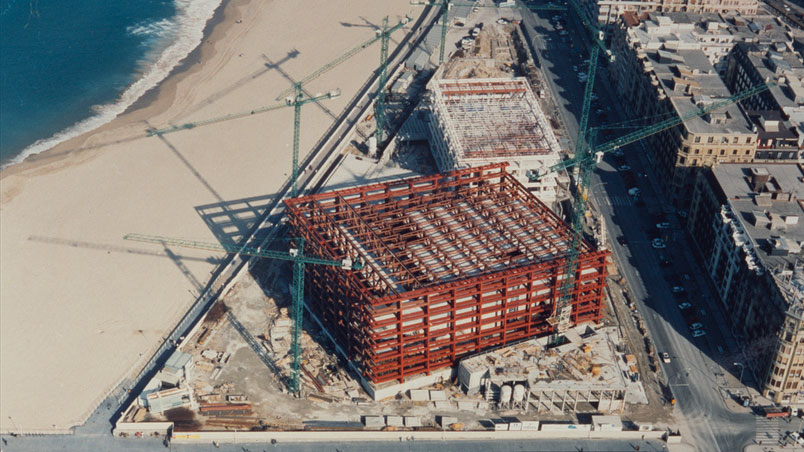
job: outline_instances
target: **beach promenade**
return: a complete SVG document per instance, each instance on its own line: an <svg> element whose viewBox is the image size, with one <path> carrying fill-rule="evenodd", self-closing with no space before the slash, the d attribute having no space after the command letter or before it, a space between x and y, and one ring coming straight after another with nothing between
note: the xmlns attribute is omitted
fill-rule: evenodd
<svg viewBox="0 0 804 452"><path fill-rule="evenodd" d="M145 130L269 106L281 91L356 44L374 36L374 28L387 14L393 24L406 13L414 17L423 11L404 0L268 1L230 0L216 15L203 43L159 89L146 95L133 109L97 131L81 136L0 173L0 390L0 431L46 432L63 431L83 421L110 389L140 368L201 291L222 255L194 250L160 250L121 239L126 233L137 232L213 241L234 242L247 232L290 174L293 110L285 109L157 137L146 137ZM310 94L340 88L342 97L306 106L301 113L301 153L306 154L379 63L378 45L364 51L306 86ZM403 37L401 32L392 39L391 47Z"/></svg>

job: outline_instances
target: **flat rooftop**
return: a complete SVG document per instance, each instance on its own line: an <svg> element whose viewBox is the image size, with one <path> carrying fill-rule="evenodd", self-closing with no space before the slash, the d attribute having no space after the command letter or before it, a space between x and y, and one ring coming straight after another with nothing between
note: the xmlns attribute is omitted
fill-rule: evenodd
<svg viewBox="0 0 804 452"><path fill-rule="evenodd" d="M366 264L362 271L355 272L361 283L376 296L392 295L462 279L557 259L565 256L570 233L563 221L505 171L505 163L459 170L443 174L403 179L307 196L286 201L289 211L318 236L319 255L335 259L359 258ZM589 244L583 243L583 251L590 251Z"/></svg>
<svg viewBox="0 0 804 452"><path fill-rule="evenodd" d="M803 258L800 252L785 254L770 252L770 239L781 238L793 242L793 249L804 241L804 170L801 165L793 163L765 164L754 163L748 164L723 163L712 168L713 174L729 202L736 217L741 223L754 246L757 256L768 270L790 267ZM751 188L751 169L765 170L770 178L762 189L766 193L787 193L791 195L789 200L779 198L759 205L755 200L757 193ZM774 217L786 224L780 228L772 228L770 223ZM755 221L755 216L764 216L768 221ZM796 217L795 223L785 223L785 219Z"/></svg>
<svg viewBox="0 0 804 452"><path fill-rule="evenodd" d="M648 54L657 77L665 92L669 97L677 113L681 116L697 111L699 107L705 107L709 104L724 100L732 95L702 50L680 50L676 52L663 51ZM683 126L692 133L711 134L719 133L728 134L743 133L749 135L753 134L752 127L740 108L734 103L713 112L719 115L725 115L722 121L712 122L707 120L708 116L692 118L684 122ZM687 93L687 85L695 88L695 95Z"/></svg>
<svg viewBox="0 0 804 452"><path fill-rule="evenodd" d="M446 79L433 81L430 88L434 103L447 124L445 134L458 155L458 160L485 159L545 155L558 152L559 147L548 121L541 109L526 79L521 77L510 79Z"/></svg>

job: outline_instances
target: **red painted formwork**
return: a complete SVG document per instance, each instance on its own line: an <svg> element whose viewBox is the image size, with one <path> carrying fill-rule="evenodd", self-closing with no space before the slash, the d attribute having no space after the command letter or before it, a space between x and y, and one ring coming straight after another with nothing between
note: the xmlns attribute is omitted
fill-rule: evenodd
<svg viewBox="0 0 804 452"><path fill-rule="evenodd" d="M306 277L307 297L310 306L365 377L376 383L397 380L454 365L460 358L496 346L553 332L547 321L554 309L553 301L560 289L569 234L566 224L506 172L504 163L434 175L365 186L287 200L286 205L294 234L305 238L308 253L334 259L359 258L366 264L361 271L347 271L327 266L308 265ZM600 321L608 251L595 251L584 242L576 276L572 317L573 323Z"/></svg>

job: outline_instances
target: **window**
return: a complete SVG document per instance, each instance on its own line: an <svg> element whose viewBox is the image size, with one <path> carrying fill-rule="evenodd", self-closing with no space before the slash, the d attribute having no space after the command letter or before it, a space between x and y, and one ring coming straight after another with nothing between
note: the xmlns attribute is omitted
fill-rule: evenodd
<svg viewBox="0 0 804 452"><path fill-rule="evenodd" d="M746 144L750 144L752 139L751 137L747 137L746 140Z"/></svg>
<svg viewBox="0 0 804 452"><path fill-rule="evenodd" d="M679 164L682 165L684 164L686 159L683 156L679 158Z"/></svg>
<svg viewBox="0 0 804 452"><path fill-rule="evenodd" d="M701 139L701 137L700 136L696 136L694 140L695 143L700 143Z"/></svg>
<svg viewBox="0 0 804 452"><path fill-rule="evenodd" d="M713 151L712 149L708 149L707 152L708 155L712 155Z"/></svg>
<svg viewBox="0 0 804 452"><path fill-rule="evenodd" d="M700 152L700 150L699 149L695 149L694 152L694 154L699 154Z"/></svg>
<svg viewBox="0 0 804 452"><path fill-rule="evenodd" d="M713 143L714 139L715 138L711 136L709 137L708 138L707 143Z"/></svg>
<svg viewBox="0 0 804 452"><path fill-rule="evenodd" d="M725 149L721 149L720 152L721 157L723 155L725 155Z"/></svg>
<svg viewBox="0 0 804 452"><path fill-rule="evenodd" d="M738 144L739 137L734 137L732 141L732 143L736 144L737 142Z"/></svg>
<svg viewBox="0 0 804 452"><path fill-rule="evenodd" d="M746 150L745 153L745 155L749 155L750 154L750 150Z"/></svg>
<svg viewBox="0 0 804 452"><path fill-rule="evenodd" d="M732 153L732 155L736 155L738 151L735 149L734 149Z"/></svg>

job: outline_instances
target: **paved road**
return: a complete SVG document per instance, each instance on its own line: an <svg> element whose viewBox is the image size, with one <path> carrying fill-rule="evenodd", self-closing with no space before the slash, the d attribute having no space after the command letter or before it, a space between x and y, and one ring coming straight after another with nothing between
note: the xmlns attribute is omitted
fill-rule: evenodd
<svg viewBox="0 0 804 452"><path fill-rule="evenodd" d="M224 452L362 452L371 451L394 452L430 452L436 450L443 452L504 452L519 451L572 452L634 452L637 445L642 452L666 451L663 441L587 440L492 441L429 442L425 441L379 442L360 442L324 444L318 443L276 444L255 443L247 444L221 444L219 448L211 444L174 444L167 447L158 439L151 438L143 439L132 438L124 439L115 439L107 435L101 438L68 438L53 436L14 438L3 437L7 442L0 446L4 452L18 452L66 451L75 452L110 452L161 451Z"/></svg>
<svg viewBox="0 0 804 452"><path fill-rule="evenodd" d="M612 249L617 258L658 352L669 352L672 362L662 365L662 369L678 402L677 410L686 425L685 432L701 450L726 452L740 450L754 439L756 428L755 417L749 414L730 412L724 403L721 388L727 384L728 373L739 371L733 364L738 352L719 307L714 304L709 285L702 270L697 266L678 218L669 214L671 228L663 234L668 241L668 249L656 250L651 247L649 232L656 223L646 207L637 207L627 192L627 188L610 155L598 167L592 182L593 196L607 223ZM565 109L564 120L570 139L577 137L577 121L582 103L583 89L572 66L579 66L586 53L578 33L570 33L563 41L545 13L526 13L522 23L531 31L532 47L536 50L559 108ZM684 283L699 318L705 324L706 336L693 338L666 280L669 273L690 274L690 280ZM604 88L609 86L605 69L598 68L596 92L600 97L600 105L612 107L607 119L595 114L590 119L590 125L626 120L614 95ZM635 143L624 149L628 163L636 174L650 173L650 164L640 143ZM636 177L646 205L659 213L663 207L663 198L654 188L649 175ZM669 258L674 265L664 271L659 265L660 255ZM619 245L614 238L622 235L628 239L627 246Z"/></svg>

